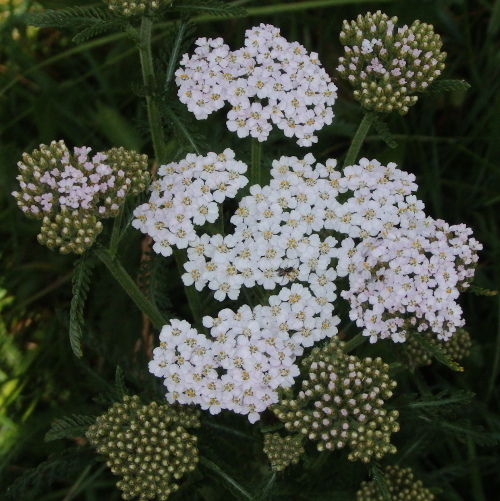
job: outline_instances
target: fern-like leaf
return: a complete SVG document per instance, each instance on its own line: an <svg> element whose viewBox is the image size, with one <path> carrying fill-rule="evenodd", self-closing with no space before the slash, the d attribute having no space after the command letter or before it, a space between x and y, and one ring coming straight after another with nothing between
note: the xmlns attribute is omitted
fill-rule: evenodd
<svg viewBox="0 0 500 501"><path fill-rule="evenodd" d="M54 420L51 424L51 428L44 437L46 442L66 438L73 438L83 436L89 426L95 422L95 417L79 415L73 415Z"/></svg>
<svg viewBox="0 0 500 501"><path fill-rule="evenodd" d="M168 276L169 269L165 260L161 255L154 253L146 253L142 259L138 277L138 284L141 290L144 294L161 312L166 319L170 318L169 312L172 305L168 292L170 280Z"/></svg>
<svg viewBox="0 0 500 501"><path fill-rule="evenodd" d="M86 28L75 36L73 37L72 41L78 44L84 42L89 39L108 31L120 29L123 24L123 20L121 19L110 20L102 21L96 19L93 25Z"/></svg>
<svg viewBox="0 0 500 501"><path fill-rule="evenodd" d="M384 501L391 501L392 497L389 492L384 474L380 468L379 464L373 463L369 466L370 475L377 488L378 494L382 497Z"/></svg>
<svg viewBox="0 0 500 501"><path fill-rule="evenodd" d="M417 336L413 337L432 355L439 361L448 367L455 371L459 372L463 372L465 369L452 359L437 345L427 340L421 336Z"/></svg>
<svg viewBox="0 0 500 501"><path fill-rule="evenodd" d="M374 119L372 123L378 133L387 145L391 148L396 148L398 144L395 140L394 137L390 131L388 126L379 116L374 114Z"/></svg>
<svg viewBox="0 0 500 501"><path fill-rule="evenodd" d="M122 369L118 366L115 373L115 387L117 395L120 400L122 400L124 396L129 394L128 388L127 387L125 383L125 379L124 374Z"/></svg>
<svg viewBox="0 0 500 501"><path fill-rule="evenodd" d="M94 23L96 19L101 20L109 19L110 15L108 11L92 7L76 7L66 8L68 9L54 10L48 9L41 12L27 14L26 19L26 24L43 28L61 28L90 25Z"/></svg>
<svg viewBox="0 0 500 501"><path fill-rule="evenodd" d="M42 12L36 13L32 13L26 16L26 20L27 24L43 28L49 27L54 28L72 28L76 30L82 30L72 39L76 43L80 43L92 37L109 30L118 28L124 24L123 19L117 17L108 10L99 9L91 6L85 7L75 7L59 10L54 10L48 9Z"/></svg>
<svg viewBox="0 0 500 501"><path fill-rule="evenodd" d="M162 52L163 56L166 61L165 79L164 90L166 92L174 77L174 74L178 66L180 56L188 50L188 46L195 31L195 25L182 20L165 38L164 50Z"/></svg>
<svg viewBox="0 0 500 501"><path fill-rule="evenodd" d="M194 152L198 155L201 155L206 148L204 137L194 130L190 123L183 115L183 111L180 107L173 103L169 103L168 107L165 103L161 110L166 124L169 129L179 140L183 148L186 152Z"/></svg>
<svg viewBox="0 0 500 501"><path fill-rule="evenodd" d="M475 285L471 285L465 290L479 296L492 296L497 295L499 291L495 290L491 290L484 288L479 287Z"/></svg>
<svg viewBox="0 0 500 501"><path fill-rule="evenodd" d="M95 461L95 454L90 448L84 447L65 449L60 453L51 456L37 467L27 471L12 484L7 491L7 497L14 500L31 499L38 499L37 495L46 487L61 479L63 479L80 474L83 469Z"/></svg>
<svg viewBox="0 0 500 501"><path fill-rule="evenodd" d="M440 392L437 395L427 394L419 396L415 395L407 394L403 396L397 401L400 408L404 406L414 412L416 409L430 411L435 408L442 407L454 408L458 406L462 406L471 402L475 395L474 393L460 390L452 394L447 391Z"/></svg>
<svg viewBox="0 0 500 501"><path fill-rule="evenodd" d="M447 92L452 91L459 90L466 91L472 86L464 80L448 79L443 80L436 80L429 85L425 91L434 93L439 92Z"/></svg>
<svg viewBox="0 0 500 501"><path fill-rule="evenodd" d="M500 433L496 432L493 433L485 431L482 426L472 424L468 419L461 419L453 422L443 421L435 421L440 430L448 433L462 441L470 440L479 446L495 446L499 443L500 437ZM420 416L420 419L428 422L432 422L432 419L425 416Z"/></svg>
<svg viewBox="0 0 500 501"><path fill-rule="evenodd" d="M196 15L200 14L216 16L241 17L246 15L246 10L242 7L231 5L230 3L216 0L182 0L175 3L172 9L181 12L185 12L191 15Z"/></svg>
<svg viewBox="0 0 500 501"><path fill-rule="evenodd" d="M73 286L72 290L73 294L71 304L69 330L70 343L74 354L78 357L82 357L81 341L84 323L83 312L84 306L89 288L92 268L93 264L86 253L81 258L76 261L72 284Z"/></svg>

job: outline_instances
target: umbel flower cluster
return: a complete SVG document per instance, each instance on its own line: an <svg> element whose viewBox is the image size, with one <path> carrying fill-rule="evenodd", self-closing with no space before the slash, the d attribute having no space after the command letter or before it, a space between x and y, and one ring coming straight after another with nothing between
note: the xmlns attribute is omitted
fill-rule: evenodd
<svg viewBox="0 0 500 501"><path fill-rule="evenodd" d="M404 343L409 332L431 333L434 338L448 340L464 322L456 298L472 277L480 244L470 236L470 230L463 225L452 226L425 216L423 203L413 195L417 188L414 176L398 169L394 163L384 166L375 160L361 159L359 163L339 171L334 159L317 165L311 154L302 159L283 157L273 162L269 186L251 186L249 195L242 199L231 220L235 232L224 236L192 233L181 245L188 248L183 282L198 289L211 288L216 300L237 299L242 287L251 288L257 284L268 290L280 287L279 293L270 297L267 305L220 311L217 318L206 317L204 323L214 341L196 332L187 322L175 321L165 327L149 370L166 381L168 401L199 404L215 413L225 408L247 415L252 422L258 419L258 413L277 401L277 387L290 387L299 371L293 361L305 348L336 334L339 318L333 313L338 277L348 277L348 289L341 292L351 305L350 315L371 342L387 338ZM153 187L152 205L146 203L138 209L136 225L155 238L158 230L157 214L162 214L161 226L174 229L179 221L173 216L185 210L183 191L191 187L192 171L182 163L170 166L190 180L187 184L177 183L169 211L158 211L158 190ZM210 169L207 179L220 176L218 171Z"/></svg>
<svg viewBox="0 0 500 501"><path fill-rule="evenodd" d="M384 469L384 475L388 491L389 491L391 501L432 501L436 498L428 489L423 486L422 481L414 479L414 475L411 468L401 468L398 466L386 466ZM356 501L385 501L383 495L379 493L376 483L373 481L368 482L362 482L361 486L356 495Z"/></svg>
<svg viewBox="0 0 500 501"><path fill-rule="evenodd" d="M296 435L294 436L290 435L283 437L278 433L266 433L264 439L264 451L271 463L271 467L273 471L282 471L291 464L295 464L299 461L300 455L305 452L302 443L302 435Z"/></svg>
<svg viewBox="0 0 500 501"><path fill-rule="evenodd" d="M314 134L326 124L330 124L333 117L332 106L336 97L336 87L320 64L316 53L308 54L305 48L297 42L289 42L280 35L280 29L271 25L262 24L245 32L244 47L232 52L222 38L210 39L201 38L196 41L197 48L192 56L185 54L182 59L180 68L175 72L179 98L198 119L204 119L213 112L219 110L227 103L232 107L227 116L227 128L237 132L238 137L252 136L260 141L266 140L274 124L288 137L295 137L299 146L309 146L318 140Z"/></svg>
<svg viewBox="0 0 500 501"><path fill-rule="evenodd" d="M219 205L227 198L234 198L238 190L248 184L248 179L242 175L247 169L247 165L234 159L235 153L227 148L222 154L209 153L205 156L190 154L183 160L178 163L169 163L158 170L158 178L151 186L151 196L149 202L138 207L134 213L136 219L131 224L154 239L153 251L166 256L172 255L172 245L183 249L198 238L194 227L215 222L219 216Z"/></svg>
<svg viewBox="0 0 500 501"><path fill-rule="evenodd" d="M397 17L390 18L378 11L374 14L368 13L364 16L359 15L356 21L344 21L340 41L344 45L345 55L339 59L340 64L337 69L343 78L348 79L354 89L354 96L366 110L385 113L397 111L402 115L407 114L409 107L418 102L416 92L423 92L441 73L444 68L445 52L441 52L442 43L439 35L434 33L433 26L416 21L410 26L396 27Z"/></svg>
<svg viewBox="0 0 500 501"><path fill-rule="evenodd" d="M154 402L147 405L142 404L138 396L125 396L122 402L116 403L90 427L86 433L86 437L99 453L105 457L107 465L113 474L121 477L116 486L121 490L123 499L131 499L136 497L141 501L153 499L164 501L179 488L177 481L196 467L198 460L197 437L187 432L186 428L199 427L199 412L189 407L159 405Z"/></svg>
<svg viewBox="0 0 500 501"><path fill-rule="evenodd" d="M164 378L168 391L166 395L168 401L184 404L197 404L215 414L225 409L248 416L249 421L253 423L260 418L259 414L272 404L278 402L278 387L289 388L300 371L295 363L296 357L302 355L304 346L311 346L312 342L336 335L339 318L332 318L330 306L325 308L316 302L308 289L298 284L293 284L291 288L283 288L278 296L271 296L266 306L258 305L253 310L245 304L235 312L229 309L221 310L216 318L204 317L203 323L210 331L210 337L200 334L184 320L173 320L163 328L160 334L160 346L155 348L149 368L154 375Z"/></svg>
<svg viewBox="0 0 500 501"><path fill-rule="evenodd" d="M53 142L48 146L42 144L30 154L24 153L22 162L18 163L20 174L17 178L20 184L21 192L12 192L18 205L27 217L42 219L42 227L38 239L40 243L60 252L81 254L91 246L103 227L100 220L116 216L127 195L134 195L144 190L149 183L149 175L147 171L147 156L120 148L116 148L90 156L91 147L75 148L72 154L63 141Z"/></svg>
<svg viewBox="0 0 500 501"><path fill-rule="evenodd" d="M302 364L308 374L302 383L302 389L296 398L285 398L270 408L284 424L287 431L307 436L310 440L318 442L317 447L319 451L341 449L348 445L351 450L347 459L368 462L373 459L381 459L385 454L396 452L396 448L390 443L391 434L399 430L398 411L386 411L383 407L384 401L391 397L397 383L389 378L387 365L380 358L363 360L343 352L343 343L335 339L323 347L313 349L311 355L303 360Z"/></svg>

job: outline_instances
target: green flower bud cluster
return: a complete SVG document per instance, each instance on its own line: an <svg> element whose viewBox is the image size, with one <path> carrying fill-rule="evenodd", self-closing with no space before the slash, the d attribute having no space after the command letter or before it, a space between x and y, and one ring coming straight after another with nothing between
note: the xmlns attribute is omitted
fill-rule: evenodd
<svg viewBox="0 0 500 501"><path fill-rule="evenodd" d="M273 471L282 471L291 464L296 464L299 460L300 455L304 453L304 449L302 445L303 436L301 435L288 436L284 437L277 433L266 433L264 439L264 451L271 463L271 467Z"/></svg>
<svg viewBox="0 0 500 501"><path fill-rule="evenodd" d="M38 239L40 243L60 252L81 254L91 246L103 227L100 219L116 217L127 196L136 194L145 190L149 183L149 174L147 170L147 156L120 148L115 148L89 157L90 147L74 148L74 153L70 152L63 141L53 142L49 146L42 144L30 154L24 153L19 164L20 174L17 178L20 184L21 191L12 193L21 209L28 218L42 219L42 227Z"/></svg>
<svg viewBox="0 0 500 501"><path fill-rule="evenodd" d="M187 427L199 427L199 411L186 406L159 405L155 402L143 406L138 396L125 396L123 402L116 403L88 429L86 436L99 454L105 456L107 465L114 475L120 476L117 486L122 492L123 499L139 498L139 501L144 501L156 498L161 501L166 500L171 493L176 491L180 487L173 480L178 480L186 473L194 470L198 461L197 438L186 431Z"/></svg>
<svg viewBox="0 0 500 501"><path fill-rule="evenodd" d="M343 78L348 79L354 89L354 96L366 110L382 113L397 111L402 115L407 114L409 107L417 102L416 92L423 92L435 78L439 76L444 68L445 52L441 52L442 43L439 35L434 33L433 26L417 20L409 27L396 28L397 17L390 18L378 10L375 14L368 13L364 16L359 15L356 21L344 21L339 41L344 45L345 55L338 60L340 64L337 69Z"/></svg>
<svg viewBox="0 0 500 501"><path fill-rule="evenodd" d="M420 367L432 364L433 357L418 340L416 336L421 336L430 343L436 345L446 355L453 360L458 361L462 360L470 355L470 350L472 346L472 342L469 332L461 328L457 330L448 341L436 339L432 332L418 333L408 336L407 341L403 346L404 352L403 361L411 368Z"/></svg>
<svg viewBox="0 0 500 501"><path fill-rule="evenodd" d="M435 497L427 488L424 488L422 482L414 480L414 475L411 468L401 468L397 466L388 466L384 468L385 478L391 501L433 501ZM380 494L374 481L362 482L361 486L356 495L356 501L384 501L385 498Z"/></svg>
<svg viewBox="0 0 500 501"><path fill-rule="evenodd" d="M136 1L130 0L104 0L108 7L108 9L116 13L125 15L126 16L142 15L156 10L163 4L171 5L172 1L158 0L142 0Z"/></svg>
<svg viewBox="0 0 500 501"><path fill-rule="evenodd" d="M284 424L287 431L304 435L314 441L318 441L317 447L319 451L341 449L348 445L351 450L347 459L368 462L373 458L380 459L386 454L396 452L396 448L390 443L391 434L399 430L398 411L387 411L383 408L384 400L390 398L397 383L389 378L387 365L379 358L367 358L362 360L354 356L345 354L342 349L343 343L334 339L330 344L312 350L311 355L303 360L303 365L307 367L308 377L302 383L302 389L296 398L284 399L270 408Z"/></svg>

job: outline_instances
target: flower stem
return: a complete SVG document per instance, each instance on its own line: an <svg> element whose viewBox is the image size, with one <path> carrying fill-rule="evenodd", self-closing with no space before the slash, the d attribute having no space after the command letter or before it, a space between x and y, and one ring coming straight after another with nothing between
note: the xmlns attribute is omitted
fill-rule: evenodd
<svg viewBox="0 0 500 501"><path fill-rule="evenodd" d="M367 134L374 119L374 115L371 113L367 113L364 117L360 124L349 149L344 162L344 167L351 165L355 162L361 148L363 142Z"/></svg>
<svg viewBox="0 0 500 501"><path fill-rule="evenodd" d="M140 290L136 284L127 272L115 257L106 249L102 247L96 246L94 250L95 255L103 262L114 277L137 306L144 314L150 318L155 328L159 329L166 324L165 318Z"/></svg>
<svg viewBox="0 0 500 501"><path fill-rule="evenodd" d="M343 350L346 354L352 351L357 347L364 343L366 340L368 338L361 333L359 333L351 339L344 344Z"/></svg>
<svg viewBox="0 0 500 501"><path fill-rule="evenodd" d="M154 69L151 46L151 38L153 23L152 18L146 15L142 17L140 30L138 47L140 59L143 81L146 91L146 102L151 133L154 151L157 162L163 161L163 157L165 150L165 143L160 113L155 101L155 96L154 92L155 84L155 78Z"/></svg>
<svg viewBox="0 0 500 501"><path fill-rule="evenodd" d="M155 85L155 80L154 69L151 46L151 36L153 24L151 16L143 16L140 31L138 44L144 85L147 91L146 96L146 102L153 145L156 161L160 163L165 160L166 147L160 115L153 90ZM184 286L185 291L191 311L197 327L201 328L201 312L200 301L196 290L192 287ZM179 270L181 274L184 273L183 265L186 260L182 251L174 249L173 254Z"/></svg>
<svg viewBox="0 0 500 501"><path fill-rule="evenodd" d="M257 184L261 185L262 181L261 159L262 147L261 143L257 138L252 138L251 143L251 166L249 176L250 186Z"/></svg>

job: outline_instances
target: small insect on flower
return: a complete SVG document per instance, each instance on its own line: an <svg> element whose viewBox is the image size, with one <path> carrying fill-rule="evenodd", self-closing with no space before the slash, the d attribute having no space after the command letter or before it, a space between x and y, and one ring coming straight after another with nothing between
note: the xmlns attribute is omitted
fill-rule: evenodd
<svg viewBox="0 0 500 501"><path fill-rule="evenodd" d="M277 270L279 278L280 277L286 277L290 280L292 281L296 279L297 275L297 271L295 268L291 267L286 267L288 268L278 268Z"/></svg>

